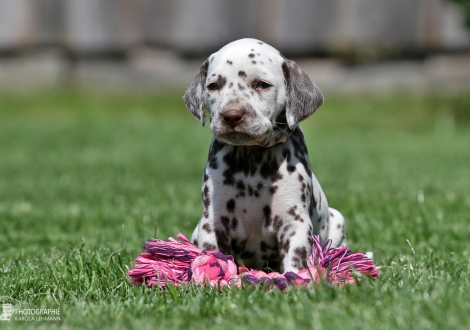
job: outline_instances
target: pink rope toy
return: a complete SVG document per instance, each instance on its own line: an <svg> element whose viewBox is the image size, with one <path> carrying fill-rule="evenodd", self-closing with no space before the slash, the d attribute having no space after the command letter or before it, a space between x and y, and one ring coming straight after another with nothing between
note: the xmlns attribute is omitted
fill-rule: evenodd
<svg viewBox="0 0 470 330"><path fill-rule="evenodd" d="M327 241L325 245L321 246L319 236L313 236L314 241L312 252L307 260L307 268L301 270L297 273L291 272L282 273L273 272L267 273L260 270L249 269L243 266L237 268L233 256L216 251L201 251L195 246L182 234L178 234L179 242L171 237L167 240L151 239L142 245L147 252L140 254L135 261L135 268L129 270L127 274L133 283L165 287L170 283L176 286L193 283L204 286L208 285L212 287L230 287L235 285L240 289L244 284L254 286L263 284L267 288L277 288L284 290L292 286L305 286L326 280L335 286L341 286L347 284L356 284L360 279L361 274L375 279L380 275L373 261L363 253L352 253L348 247L330 248L331 241Z"/></svg>

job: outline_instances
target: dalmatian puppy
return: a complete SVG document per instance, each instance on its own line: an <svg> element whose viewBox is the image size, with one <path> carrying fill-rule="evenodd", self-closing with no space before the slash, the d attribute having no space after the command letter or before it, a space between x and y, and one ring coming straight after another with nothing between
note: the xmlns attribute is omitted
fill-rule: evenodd
<svg viewBox="0 0 470 330"><path fill-rule="evenodd" d="M185 103L190 112L204 125L206 120L205 107L209 111L211 129L213 136L203 176L202 191L203 215L192 235L192 242L202 250L215 250L234 255L237 261L248 267L286 272L291 271L297 272L304 267L313 243L312 234L319 234L323 243L328 239L332 239L332 247L344 246L346 242L344 231L345 223L343 216L337 211L328 207L327 200L316 178L312 173L304 137L298 123L315 112L323 101L323 94L303 70L294 62L283 57L278 50L261 41L253 39L241 39L228 44L212 55L204 62L184 96Z"/></svg>

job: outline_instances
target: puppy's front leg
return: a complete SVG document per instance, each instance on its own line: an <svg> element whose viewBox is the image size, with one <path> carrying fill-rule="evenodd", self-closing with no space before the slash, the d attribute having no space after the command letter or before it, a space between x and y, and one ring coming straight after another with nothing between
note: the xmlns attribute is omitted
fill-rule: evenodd
<svg viewBox="0 0 470 330"><path fill-rule="evenodd" d="M230 254L230 236L229 232L226 227L223 223L220 224L216 222L215 223L209 219L203 217L198 224L193 233L191 238L191 242L195 245L201 250L205 251L212 250L216 250L221 252L225 254Z"/></svg>
<svg viewBox="0 0 470 330"><path fill-rule="evenodd" d="M198 224L193 232L191 239L192 243L202 250L218 250L218 247L214 222L213 207L212 203L213 195L213 185L209 175L207 171L208 169L207 164L204 172L202 186L201 190L203 211L203 215Z"/></svg>
<svg viewBox="0 0 470 330"><path fill-rule="evenodd" d="M211 157L215 157L210 152L209 161L204 172L202 188L203 215L192 235L191 241L200 249L205 251L210 250L217 250L225 254L230 254L230 234L229 227L230 219L226 216L222 216L216 217L214 214L214 184L210 174L210 165Z"/></svg>
<svg viewBox="0 0 470 330"><path fill-rule="evenodd" d="M217 234L218 231L214 228L213 222L208 219L203 217L199 222L197 226L193 232L191 239L192 243L197 246L201 250L205 251L212 250L219 250L218 243Z"/></svg>
<svg viewBox="0 0 470 330"><path fill-rule="evenodd" d="M312 233L312 226L309 217L299 215L297 220L287 221L281 227L277 235L281 268L281 272L286 272L290 271L297 272L305 267L307 258L311 251L313 242Z"/></svg>

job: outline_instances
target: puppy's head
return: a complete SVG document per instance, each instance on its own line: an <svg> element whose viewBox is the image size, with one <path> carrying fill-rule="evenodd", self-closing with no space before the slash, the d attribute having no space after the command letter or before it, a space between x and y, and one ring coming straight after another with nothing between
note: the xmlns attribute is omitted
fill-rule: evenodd
<svg viewBox="0 0 470 330"><path fill-rule="evenodd" d="M252 39L241 39L227 45L212 55L203 63L191 85L186 92L184 98L187 108L204 126L205 122L205 107L209 110L211 130L215 138L222 142L233 145L256 145L267 147L284 141L300 121L313 114L323 101L323 95L306 74L295 62L286 59L274 48L258 40Z"/></svg>

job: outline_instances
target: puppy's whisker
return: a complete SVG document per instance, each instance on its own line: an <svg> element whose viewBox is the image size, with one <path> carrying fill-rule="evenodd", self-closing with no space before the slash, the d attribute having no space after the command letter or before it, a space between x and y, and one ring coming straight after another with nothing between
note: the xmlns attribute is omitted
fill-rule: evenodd
<svg viewBox="0 0 470 330"><path fill-rule="evenodd" d="M286 134L289 134L287 131L278 126L274 125L273 124L274 128L275 128L280 130ZM274 130L272 131L273 133L274 135Z"/></svg>

